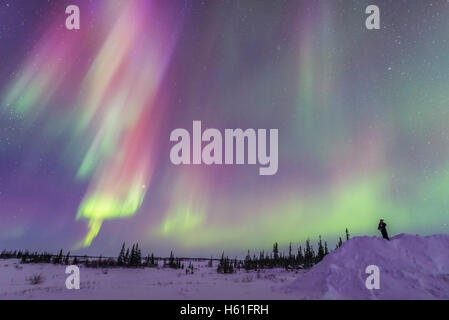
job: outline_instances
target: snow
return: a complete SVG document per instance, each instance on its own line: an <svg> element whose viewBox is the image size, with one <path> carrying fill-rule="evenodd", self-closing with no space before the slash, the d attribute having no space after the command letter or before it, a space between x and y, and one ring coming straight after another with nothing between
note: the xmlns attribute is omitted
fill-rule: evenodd
<svg viewBox="0 0 449 320"><path fill-rule="evenodd" d="M195 273L186 275L184 270L177 270L165 268L126 269L122 268L97 269L80 266L81 290L68 290L65 285L66 277L65 270L66 266L49 264L20 264L18 260L0 260L0 299L122 299L173 299L180 300L191 299L195 300L202 299L208 300L213 299L288 299L288 294L279 290L273 291L289 282L293 281L298 274L281 270L262 270L259 275L255 272L240 271L234 274L217 274L216 265L212 268L207 268L207 262L193 262L197 269ZM31 285L27 279L34 274L41 274L45 279L41 284Z"/></svg>
<svg viewBox="0 0 449 320"><path fill-rule="evenodd" d="M291 283L285 286L285 291L298 299L449 299L449 235L435 235L426 237L402 234L394 237L389 241L376 237L356 237L344 243L342 247L334 251L308 272ZM365 268L370 265L377 265L380 270L380 290L368 290L365 285L365 280L370 275L365 273Z"/></svg>
<svg viewBox="0 0 449 320"><path fill-rule="evenodd" d="M81 283L81 290L68 290L65 286L65 266L49 264L20 264L18 260L0 260L0 299L184 299L265 299L449 299L449 235L437 235L426 237L407 235L398 235L389 242L378 237L356 237L344 243L342 247L331 253L309 271L291 272L279 269L247 272L242 270L230 275L216 274L216 265L212 268L207 268L207 262L194 262L196 269L195 273L186 275L185 271L163 268L127 269L121 268L97 269L80 267ZM368 290L365 286L365 280L369 275L364 272L368 265L377 265L380 269L380 290ZM44 278L43 283L32 285L28 278L39 274Z"/></svg>

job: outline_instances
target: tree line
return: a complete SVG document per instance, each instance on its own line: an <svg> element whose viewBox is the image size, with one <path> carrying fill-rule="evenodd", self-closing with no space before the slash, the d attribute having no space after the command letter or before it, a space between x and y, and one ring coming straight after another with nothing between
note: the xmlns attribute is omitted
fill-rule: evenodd
<svg viewBox="0 0 449 320"><path fill-rule="evenodd" d="M62 250L56 255L47 252L11 251L3 250L0 254L0 259L20 259L21 263L46 263L70 265L81 265L94 268L117 267L134 268L159 267L161 261L163 268L184 269L188 273L194 273L195 268L191 262L185 269L184 261L193 259L176 257L171 250L169 258L155 257L153 253L143 257L138 243L133 244L132 247L127 248L124 242L117 258L105 257L73 256L68 251L65 255ZM316 250L309 239L307 239L303 248L301 244L294 253L291 242L289 245L287 253L280 252L278 242L274 244L271 252L260 251L258 255L255 254L251 255L249 250L244 260L240 260L236 258L232 259L226 256L223 251L216 269L218 273L232 273L238 270L255 271L263 269L282 268L289 270L308 269L323 260L324 257L329 254L329 250L326 240L325 242L319 235ZM343 240L339 236L339 240L335 248L336 249L342 246ZM207 266L213 268L213 258L209 258ZM348 229L346 229L346 240L349 240L350 236Z"/></svg>
<svg viewBox="0 0 449 320"><path fill-rule="evenodd" d="M304 248L300 245L295 253L293 251L291 242L289 245L287 254L279 251L279 243L275 243L271 252L260 251L258 255L255 254L251 255L249 250L244 260L231 259L223 254L217 267L217 273L231 273L243 269L247 271L253 270L255 271L263 269L282 268L288 270L309 269L318 263L322 261L325 256L329 254L328 246L326 241L323 242L320 234L316 252L309 239L306 240ZM336 249L342 246L343 242L342 238L339 236L339 240L335 248ZM350 236L348 229L346 229L346 240L349 240Z"/></svg>

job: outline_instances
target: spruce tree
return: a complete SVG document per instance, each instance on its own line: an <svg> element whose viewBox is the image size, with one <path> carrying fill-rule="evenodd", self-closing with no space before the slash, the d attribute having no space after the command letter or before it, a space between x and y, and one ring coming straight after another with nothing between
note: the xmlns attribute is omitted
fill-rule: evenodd
<svg viewBox="0 0 449 320"><path fill-rule="evenodd" d="M290 241L289 246L289 256L288 257L290 261L292 258L292 244Z"/></svg>
<svg viewBox="0 0 449 320"><path fill-rule="evenodd" d="M297 260L297 264L304 264L304 258L303 251L301 246L300 245L298 249Z"/></svg>
<svg viewBox="0 0 449 320"><path fill-rule="evenodd" d="M346 240L349 240L350 239L350 235L347 227L346 230Z"/></svg>
<svg viewBox="0 0 449 320"><path fill-rule="evenodd" d="M306 241L306 246L304 256L304 268L310 268L312 267L315 260L314 253L313 249L310 244L310 240L308 238Z"/></svg>
<svg viewBox="0 0 449 320"><path fill-rule="evenodd" d="M246 258L245 256L244 267L246 271L249 271L250 270L252 266L250 265L252 264L251 259L250 253L249 249ZM220 261L220 264L224 258L224 253L223 251L222 257Z"/></svg>
<svg viewBox="0 0 449 320"><path fill-rule="evenodd" d="M118 265L120 266L124 265L125 261L125 242L124 242L121 249L118 257L117 260Z"/></svg>
<svg viewBox="0 0 449 320"><path fill-rule="evenodd" d="M136 253L135 244L133 244L131 251L130 259L129 264L131 266L135 266L136 264Z"/></svg>
<svg viewBox="0 0 449 320"><path fill-rule="evenodd" d="M222 257L218 266L217 267L217 272L220 273L228 274L229 273L233 273L234 271L234 267L229 258L227 257L225 258L223 253Z"/></svg>
<svg viewBox="0 0 449 320"><path fill-rule="evenodd" d="M57 257L54 258L53 261L54 264L60 264L62 262L63 252L62 254L62 249L61 249Z"/></svg>
<svg viewBox="0 0 449 320"><path fill-rule="evenodd" d="M69 263L70 252L68 252L64 260L65 265L68 265Z"/></svg>
<svg viewBox="0 0 449 320"><path fill-rule="evenodd" d="M174 268L175 266L175 261L173 251L171 251L168 265L169 265L170 268Z"/></svg>
<svg viewBox="0 0 449 320"><path fill-rule="evenodd" d="M277 262L279 258L279 254L278 243L276 242L273 246L273 254L275 262Z"/></svg>
<svg viewBox="0 0 449 320"><path fill-rule="evenodd" d="M129 254L130 256L129 248L127 248L126 253L124 259L124 265L128 265L129 263Z"/></svg>
<svg viewBox="0 0 449 320"><path fill-rule="evenodd" d="M340 248L342 246L343 242L341 237L339 237L339 241L336 246L336 249Z"/></svg>
<svg viewBox="0 0 449 320"><path fill-rule="evenodd" d="M318 248L318 250L316 258L316 262L320 262L324 257L325 255L325 251L323 246L322 243L321 234L319 237Z"/></svg>
<svg viewBox="0 0 449 320"><path fill-rule="evenodd" d="M137 242L135 252L135 264L136 266L140 266L141 264L142 259L141 252L140 248L139 247Z"/></svg>
<svg viewBox="0 0 449 320"><path fill-rule="evenodd" d="M220 261L217 267L217 272L220 273L224 273L224 266L225 260L224 255L224 251L223 251ZM249 256L249 251L248 254Z"/></svg>

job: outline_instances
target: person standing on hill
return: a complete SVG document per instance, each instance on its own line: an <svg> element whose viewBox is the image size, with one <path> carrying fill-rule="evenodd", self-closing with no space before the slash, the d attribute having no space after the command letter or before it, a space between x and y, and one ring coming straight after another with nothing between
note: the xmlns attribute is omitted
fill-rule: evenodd
<svg viewBox="0 0 449 320"><path fill-rule="evenodd" d="M386 223L385 224L383 219L381 219L379 224L378 226L378 230L380 230L384 239L390 240L388 236L388 234L386 228L387 224Z"/></svg>

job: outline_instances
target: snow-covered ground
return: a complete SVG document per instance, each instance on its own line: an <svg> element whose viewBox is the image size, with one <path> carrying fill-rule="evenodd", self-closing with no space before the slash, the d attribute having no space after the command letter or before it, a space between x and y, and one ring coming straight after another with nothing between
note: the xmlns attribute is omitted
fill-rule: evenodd
<svg viewBox="0 0 449 320"><path fill-rule="evenodd" d="M68 290L65 286L65 266L46 264L20 264L18 260L0 260L0 299L449 299L449 235L438 235L427 237L400 235L393 238L390 242L374 237L358 237L345 242L341 248L326 256L324 260L309 271L290 272L282 270L264 270L259 273L242 271L229 275L216 274L215 268L207 268L207 262L196 262L196 273L186 275L184 271L163 268L129 269L114 268L104 269L81 268L81 290ZM365 280L369 275L364 273L367 265L377 265L380 270L380 290L368 290L365 286ZM32 276L39 274L44 278L43 283L32 285L28 279Z"/></svg>
<svg viewBox="0 0 449 320"><path fill-rule="evenodd" d="M427 237L401 234L388 241L375 237L356 237L344 243L342 247L325 257L322 262L317 265L305 274L286 286L287 291L298 299L449 299L449 235L435 235ZM365 273L366 267L370 265L375 265L379 267L380 275L380 290L366 290L365 281L369 275Z"/></svg>
<svg viewBox="0 0 449 320"><path fill-rule="evenodd" d="M266 270L259 273L242 271L229 275L218 274L215 268L207 268L207 262L193 263L197 268L196 273L186 275L185 271L166 268L127 269L121 268L97 269L80 267L81 290L67 290L65 284L66 276L65 271L66 266L47 264L20 264L18 260L0 260L0 299L183 299L288 299L289 295L281 290L274 290L294 280L298 274L281 270ZM44 279L42 284L31 285L28 279L32 276L40 274Z"/></svg>

